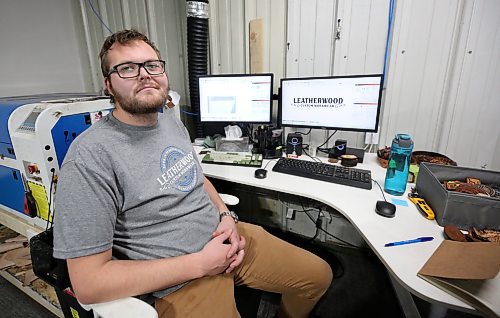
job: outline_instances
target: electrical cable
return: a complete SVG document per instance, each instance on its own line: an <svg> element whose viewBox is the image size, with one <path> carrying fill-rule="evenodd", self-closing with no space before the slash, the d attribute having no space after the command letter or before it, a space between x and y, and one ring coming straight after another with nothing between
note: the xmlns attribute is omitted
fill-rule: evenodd
<svg viewBox="0 0 500 318"><path fill-rule="evenodd" d="M304 135L309 135L311 133L312 129L311 127L307 133L297 132L299 131L294 132L295 134Z"/></svg>
<svg viewBox="0 0 500 318"><path fill-rule="evenodd" d="M326 140L324 143L316 147L319 148L323 146L323 145L327 144L328 141L336 134L338 130L335 130Z"/></svg>
<svg viewBox="0 0 500 318"><path fill-rule="evenodd" d="M304 212L313 223L314 223L317 230L321 231L335 239L343 243L343 245L345 245L349 247L361 249L362 247L355 245L340 238L330 233L326 230L319 226L317 221L315 221L313 217L307 212L312 211L314 211L314 209L308 209L310 210L296 211L299 212ZM320 215L321 211L317 214Z"/></svg>
<svg viewBox="0 0 500 318"><path fill-rule="evenodd" d="M277 159L273 159L269 161L268 161L264 167L263 169L265 170L270 162L273 162L279 160Z"/></svg>
<svg viewBox="0 0 500 318"><path fill-rule="evenodd" d="M308 144L302 144L308 147L303 147L302 151L310 158L314 161L317 162L322 163L321 159L317 158L318 157L313 157L310 155L309 154L306 149L310 148Z"/></svg>
<svg viewBox="0 0 500 318"><path fill-rule="evenodd" d="M324 153L328 153L327 154L331 151L330 150L329 148L317 148L317 151Z"/></svg>
<svg viewBox="0 0 500 318"><path fill-rule="evenodd" d="M253 124L247 124L246 126L247 132L247 136L248 134L250 144L255 144L255 142L253 138L253 133L254 129Z"/></svg>
<svg viewBox="0 0 500 318"><path fill-rule="evenodd" d="M304 204L301 200L302 211L300 211L291 207L284 202L280 200L278 201L287 208L295 210L297 212L301 213L305 213L308 217L315 225L316 229L323 232L328 235L337 240L343 243L342 245L346 245L345 246L359 249L363 249L363 247L358 246L341 239L325 230L322 227L318 226L317 221L314 220L314 219L308 212L319 210L318 215L320 215L322 210L321 211L321 207L309 209L304 208Z"/></svg>
<svg viewBox="0 0 500 318"><path fill-rule="evenodd" d="M111 34L113 34L113 32L104 22L100 16L95 9L93 5L92 0L88 0L87 2L88 2L93 12L98 19L101 23L110 33Z"/></svg>
<svg viewBox="0 0 500 318"><path fill-rule="evenodd" d="M54 214L52 213L51 212L52 194L53 187L54 183L55 174L55 170L53 170L52 173L50 185L49 190L48 209L47 215L47 219L46 230L48 230L49 226L49 221L52 227L53 224ZM52 221L50 221L51 214L52 214Z"/></svg>
<svg viewBox="0 0 500 318"><path fill-rule="evenodd" d="M394 7L394 0L390 0L389 12L388 21L388 28L386 42L386 47L384 57L383 75L384 79L384 87L385 89L386 76L387 64L388 60L389 46L390 39L392 28L393 19Z"/></svg>
<svg viewBox="0 0 500 318"><path fill-rule="evenodd" d="M316 230L314 235L307 241L312 242L318 237L319 233L320 224L321 218L320 220L321 214L322 213L318 213L318 215L315 221L315 225ZM309 216L307 212L305 214ZM312 220L311 217L310 219Z"/></svg>
<svg viewBox="0 0 500 318"><path fill-rule="evenodd" d="M185 114L192 116L198 116L198 114L196 113L189 112L181 109L181 113L182 112Z"/></svg>
<svg viewBox="0 0 500 318"><path fill-rule="evenodd" d="M379 188L382 193L384 200L385 201L387 202L386 198L384 194L384 192L381 187L380 185L376 180L372 179L372 182L375 182Z"/></svg>

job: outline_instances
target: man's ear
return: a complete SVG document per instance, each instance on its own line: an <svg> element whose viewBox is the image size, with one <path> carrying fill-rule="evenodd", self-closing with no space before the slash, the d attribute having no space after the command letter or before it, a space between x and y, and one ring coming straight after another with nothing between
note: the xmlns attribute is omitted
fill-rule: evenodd
<svg viewBox="0 0 500 318"><path fill-rule="evenodd" d="M107 96L111 96L113 95L109 92L113 91L109 88L111 88L111 83L108 76L104 80L104 94Z"/></svg>

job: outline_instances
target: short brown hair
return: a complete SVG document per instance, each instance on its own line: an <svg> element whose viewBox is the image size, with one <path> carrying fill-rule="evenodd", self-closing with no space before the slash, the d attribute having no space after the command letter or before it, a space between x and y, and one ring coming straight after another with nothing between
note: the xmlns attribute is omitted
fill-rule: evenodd
<svg viewBox="0 0 500 318"><path fill-rule="evenodd" d="M110 66L107 60L107 55L110 49L114 43L125 45L133 41L143 41L153 48L157 54L159 59L161 59L160 53L158 49L153 42L150 41L147 36L134 29L126 30L119 31L107 37L104 42L100 52L99 57L101 61L101 70L104 77L108 77L109 73Z"/></svg>

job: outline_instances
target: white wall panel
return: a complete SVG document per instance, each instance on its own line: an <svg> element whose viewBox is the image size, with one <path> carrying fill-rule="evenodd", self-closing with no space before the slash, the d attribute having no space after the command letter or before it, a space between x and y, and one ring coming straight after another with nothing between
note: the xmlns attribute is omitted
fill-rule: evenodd
<svg viewBox="0 0 500 318"><path fill-rule="evenodd" d="M244 19L244 4L242 0L217 0L210 2L209 6L210 12L209 22L210 44L210 73L214 74L235 73L245 73L245 54L246 46L244 34L245 26L242 22Z"/></svg>
<svg viewBox="0 0 500 318"><path fill-rule="evenodd" d="M461 165L479 167L486 167L490 169L500 170L500 126L498 122L500 116L500 2L493 0L485 0L483 1L467 1L464 6L465 17L460 36L460 42L457 48L457 56L450 88L449 108L439 146L440 151L448 153L451 157L456 159Z"/></svg>
<svg viewBox="0 0 500 318"><path fill-rule="evenodd" d="M0 40L1 52L0 67L2 74L0 81L0 96L10 96L57 92L88 92L93 91L91 83L88 79L87 54L80 38L82 25L76 3L60 0L45 1L29 0L24 1L3 1L0 5Z"/></svg>
<svg viewBox="0 0 500 318"><path fill-rule="evenodd" d="M210 62L212 74L231 73L249 73L249 24L252 19L263 19L264 41L263 45L264 55L264 68L266 72L273 72L278 79L283 74L284 66L285 26L285 12L286 0L211 0L210 5Z"/></svg>
<svg viewBox="0 0 500 318"><path fill-rule="evenodd" d="M335 20L335 2L326 0L315 0L309 1L289 0L288 5L288 21L287 25L288 33L287 45L288 49L287 54L287 60L286 77L300 77L330 75L332 70L333 45Z"/></svg>
<svg viewBox="0 0 500 318"><path fill-rule="evenodd" d="M335 75L358 74L368 74L382 73L388 25L388 16L389 0L360 0L356 1L344 0L338 0L338 14L335 23L340 24L340 38L335 41L334 67L331 73Z"/></svg>
<svg viewBox="0 0 500 318"><path fill-rule="evenodd" d="M290 49L288 50L286 76L291 77L368 74L382 73L385 48L385 42L387 34L388 0L361 0L355 1L345 0L333 1L317 0L313 1L299 0L289 0L288 11L288 41ZM326 146L330 147L336 139L346 139L351 147L364 147L364 133L344 132L339 131ZM309 144L320 145L332 131L313 130L307 138Z"/></svg>
<svg viewBox="0 0 500 318"><path fill-rule="evenodd" d="M283 77L285 66L286 28L286 0L211 0L210 5L210 64L210 74L235 73L250 73L249 40L249 22L256 19L263 19L263 35L264 39L263 46L263 58L264 72L270 72L274 74L274 92L277 93L279 85L279 79ZM274 104L274 115L276 118L277 103Z"/></svg>
<svg viewBox="0 0 500 318"><path fill-rule="evenodd" d="M395 132L408 132L415 138L415 149L420 150L436 151L447 155L462 165L478 167L485 166L496 169L500 168L499 158L495 156L500 130L496 120L500 115L499 76L500 66L498 62L500 44L499 40L500 2L494 1L400 1L396 13L396 23L392 48L387 91L381 138L381 144L390 144L390 140Z"/></svg>
<svg viewBox="0 0 500 318"><path fill-rule="evenodd" d="M415 150L435 150L435 136L441 121L439 114L442 107L442 96L446 89L446 77L453 52L453 45L457 32L458 22L456 18L460 11L459 2L452 0L447 1L399 1L395 11L394 33L391 51L386 90L385 106L380 140L382 145L389 145L395 133L409 133L415 141Z"/></svg>

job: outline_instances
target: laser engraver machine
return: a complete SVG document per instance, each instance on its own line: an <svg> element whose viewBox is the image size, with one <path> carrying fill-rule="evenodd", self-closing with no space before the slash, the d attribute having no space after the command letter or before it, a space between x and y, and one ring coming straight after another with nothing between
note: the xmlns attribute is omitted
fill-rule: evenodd
<svg viewBox="0 0 500 318"><path fill-rule="evenodd" d="M2 127L8 127L7 137L5 131L1 131L0 150L0 207L24 219L30 224L45 227L53 212L53 201L60 167L71 143L78 135L108 113L113 107L108 98L100 96L90 97L86 96L42 101L20 105L16 104L10 106L0 103L0 118Z"/></svg>

